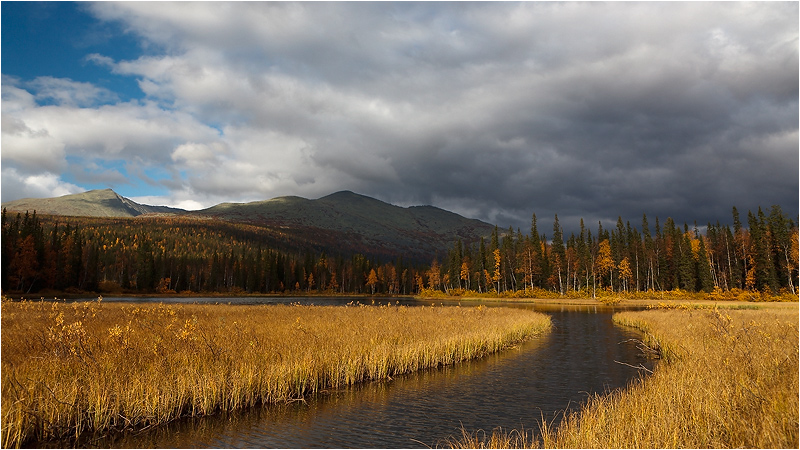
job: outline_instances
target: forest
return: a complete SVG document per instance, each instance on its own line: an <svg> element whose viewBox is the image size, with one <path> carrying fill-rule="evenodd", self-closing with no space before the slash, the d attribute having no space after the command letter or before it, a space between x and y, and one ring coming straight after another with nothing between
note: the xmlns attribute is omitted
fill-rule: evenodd
<svg viewBox="0 0 800 450"><path fill-rule="evenodd" d="M668 217L662 225L657 217L652 227L644 214L639 228L619 218L615 227L590 229L580 220L580 232L566 237L556 214L550 236L540 231L536 214L532 216L530 232L497 229L486 238L470 244L455 240L449 252L424 265L398 257L387 262L366 253L326 253L324 248L287 240L279 230L251 224L175 217L83 218L2 212L2 290L4 294L69 293L139 293L170 294L212 293L243 294L293 293L414 294L439 291L454 295L477 293L501 295L577 295L593 297L601 293L678 292L756 292L768 295L798 295L798 227L776 204L768 211L748 212L744 224L735 206L732 210L733 225L707 224L702 233L698 226L678 225Z"/></svg>

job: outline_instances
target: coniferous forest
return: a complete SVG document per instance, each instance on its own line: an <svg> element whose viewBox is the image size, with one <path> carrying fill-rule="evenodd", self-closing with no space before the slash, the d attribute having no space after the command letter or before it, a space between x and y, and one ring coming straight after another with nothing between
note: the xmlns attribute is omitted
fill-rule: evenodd
<svg viewBox="0 0 800 450"><path fill-rule="evenodd" d="M618 220L614 227L589 227L581 219L579 232L565 236L557 216L546 226L533 215L529 232L495 229L491 236L469 244L456 239L447 255L440 255L428 263L401 259L385 260L363 253L325 253L325 249L286 240L276 229L249 224L175 217L83 218L2 212L2 289L4 293L231 293L298 293L411 294L443 292L452 294L481 293L508 295L594 296L611 293L668 292L755 292L765 295L798 295L798 227L777 205L768 210L748 211L745 218L733 207L731 224L707 224L701 232L697 225L677 224L671 219L650 221L645 215L636 225Z"/></svg>

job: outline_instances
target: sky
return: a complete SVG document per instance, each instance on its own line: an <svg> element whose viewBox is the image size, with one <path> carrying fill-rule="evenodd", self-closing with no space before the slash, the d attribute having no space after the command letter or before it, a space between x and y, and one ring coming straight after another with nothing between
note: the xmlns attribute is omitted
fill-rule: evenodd
<svg viewBox="0 0 800 450"><path fill-rule="evenodd" d="M540 232L550 235L555 214L566 231L575 230L582 217L589 228L615 226L618 216L640 228L642 215L692 224L730 223L733 205L743 212L777 204L795 221L798 214L799 171L798 110L798 2L549 3L367 3L3 2L2 7L2 202L27 197L48 197L106 188L144 204L200 209L222 202L247 202L289 195L315 199L345 189L403 206L429 204L505 227L529 231L532 213L537 215Z"/></svg>

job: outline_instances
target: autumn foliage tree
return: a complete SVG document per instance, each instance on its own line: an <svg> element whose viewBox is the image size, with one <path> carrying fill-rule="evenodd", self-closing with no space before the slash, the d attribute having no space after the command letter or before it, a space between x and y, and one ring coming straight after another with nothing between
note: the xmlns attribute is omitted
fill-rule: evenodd
<svg viewBox="0 0 800 450"><path fill-rule="evenodd" d="M775 205L766 214L763 209L748 212L744 224L736 207L732 211L732 226L718 222L701 227L676 224L672 219L650 221L643 214L640 229L619 218L613 228L588 229L581 219L579 232L566 237L555 215L552 238L540 233L536 215L532 215L530 233L496 228L488 238L470 244L456 238L450 252L426 262L407 262L401 257L383 262L367 253L331 254L320 248L303 246L278 230L250 224L171 217L107 218L72 218L40 216L35 213L2 213L2 289L4 293L72 292L191 293L201 292L240 293L280 293L290 291L379 294L417 294L423 289L509 292L542 289L561 295L573 293L590 296L599 288L619 292L686 290L690 292L737 291L771 294L798 293L798 226Z"/></svg>
<svg viewBox="0 0 800 450"><path fill-rule="evenodd" d="M367 278L367 284L371 289L371 293L374 294L375 292L375 288L378 283L378 278L376 273L374 269L371 269Z"/></svg>
<svg viewBox="0 0 800 450"><path fill-rule="evenodd" d="M493 234L489 246L463 247L462 254L472 254L473 258L461 260L460 274L473 274L470 288L480 291L484 284L499 293L527 289L546 289L556 293L577 292L592 296L598 286L613 291L669 291L679 289L691 292L727 291L748 289L774 295L784 291L796 294L798 282L797 241L797 225L783 214L777 206L768 214L750 213L749 228L742 226L734 207L734 227L707 224L705 234L701 234L698 226L678 225L669 217L662 223L657 216L652 228L646 215L642 215L641 230L619 217L614 228L605 228L599 224L596 235L586 228L581 220L579 233L564 238L557 216L554 221L553 239L539 233L536 215L532 215L531 232L528 236L510 229L505 235ZM443 271L457 269L442 267Z"/></svg>
<svg viewBox="0 0 800 450"><path fill-rule="evenodd" d="M602 281L604 277L609 276L611 288L613 289L613 269L615 265L611 253L611 249L609 241L607 239L600 242L597 256L595 264L597 271L600 276L599 280L602 289Z"/></svg>

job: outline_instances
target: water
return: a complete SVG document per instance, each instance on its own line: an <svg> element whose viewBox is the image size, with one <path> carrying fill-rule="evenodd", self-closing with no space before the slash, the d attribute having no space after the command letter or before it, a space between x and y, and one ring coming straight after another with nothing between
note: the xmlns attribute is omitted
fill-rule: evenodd
<svg viewBox="0 0 800 450"><path fill-rule="evenodd" d="M611 321L613 307L516 305L509 306L534 309L551 315L554 327L552 332L511 350L476 361L399 377L391 381L370 383L289 404L271 405L209 417L188 419L136 434L129 434L87 444L103 447L146 448L408 448L446 447L448 439L461 436L461 430L490 432L496 428L538 431L540 421L559 419L566 409L577 409L590 394L606 392L626 385L641 372L620 362L652 367L626 339L638 337L635 333L616 328ZM313 297L308 303L322 304L327 302ZM229 299L212 299L224 303ZM297 298L283 301L298 302Z"/></svg>

